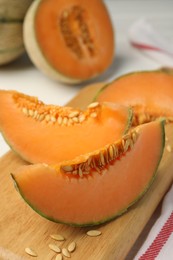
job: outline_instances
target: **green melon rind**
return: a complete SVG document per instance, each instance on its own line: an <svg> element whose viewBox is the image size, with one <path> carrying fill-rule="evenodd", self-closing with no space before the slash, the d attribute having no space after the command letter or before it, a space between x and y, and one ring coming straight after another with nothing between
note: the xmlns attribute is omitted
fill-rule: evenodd
<svg viewBox="0 0 173 260"><path fill-rule="evenodd" d="M22 152L18 152L8 140L8 139L5 134L4 131L3 132L1 125L0 128L0 132L5 141L13 152L17 155L21 157L21 158L27 162L32 163L33 163L32 160L31 160L23 155ZM124 130L122 134L123 135L127 133L131 127L132 125L133 115L133 111L129 106L128 111L128 117L126 125ZM38 163L40 163L39 161Z"/></svg>
<svg viewBox="0 0 173 260"><path fill-rule="evenodd" d="M40 215L45 218L49 220L54 222L68 225L72 226L81 227L94 226L106 223L107 222L109 222L120 216L126 212L127 212L130 207L131 207L141 199L149 189L153 183L156 177L158 168L163 154L165 143L165 129L164 127L165 121L161 119L160 124L162 134L161 139L162 139L162 143L161 147L160 156L158 159L158 163L157 164L154 172L152 177L147 185L142 192L138 195L136 199L131 202L127 207L121 210L114 215L105 219L103 219L97 222L80 223L63 222L62 220L55 219L52 217L45 214L39 210L31 203L25 197L25 196L21 190L13 174L11 172L11 176L13 180L15 188L20 194L26 203L35 211Z"/></svg>
<svg viewBox="0 0 173 260"><path fill-rule="evenodd" d="M124 130L123 135L127 133L131 127L132 126L133 116L133 112L132 108L129 107L128 110L128 118L126 126Z"/></svg>

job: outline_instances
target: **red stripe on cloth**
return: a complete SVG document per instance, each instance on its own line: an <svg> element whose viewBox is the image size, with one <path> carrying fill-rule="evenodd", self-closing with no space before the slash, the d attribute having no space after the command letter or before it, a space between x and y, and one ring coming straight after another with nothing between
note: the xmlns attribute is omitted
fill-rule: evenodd
<svg viewBox="0 0 173 260"><path fill-rule="evenodd" d="M145 252L139 259L140 260L154 260L158 255L161 250L173 231L173 211L167 220L158 234L152 243Z"/></svg>
<svg viewBox="0 0 173 260"><path fill-rule="evenodd" d="M133 46L140 49L152 50L157 51L161 51L161 49L157 47L145 44L138 43L134 42L131 42L132 46Z"/></svg>
<svg viewBox="0 0 173 260"><path fill-rule="evenodd" d="M164 49L162 49L158 47L145 44L135 42L131 41L131 45L139 49L148 50L156 51L171 55L172 57L173 55L173 53L170 51L168 51Z"/></svg>

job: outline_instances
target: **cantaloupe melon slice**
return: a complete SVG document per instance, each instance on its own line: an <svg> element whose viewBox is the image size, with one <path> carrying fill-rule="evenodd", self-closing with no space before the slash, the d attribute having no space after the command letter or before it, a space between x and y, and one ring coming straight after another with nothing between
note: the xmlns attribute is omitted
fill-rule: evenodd
<svg viewBox="0 0 173 260"><path fill-rule="evenodd" d="M90 104L85 111L68 107L62 107L50 105L46 105L35 97L31 97L15 91L6 91L0 90L0 102L1 106L0 113L0 129L8 143L11 147L25 159L30 162L37 163L45 162L46 163L57 163L64 160L70 160L81 154L87 153L100 148L106 144L112 142L123 135L128 130L131 125L132 116L132 112L129 108L109 103L102 103L104 104L94 103Z"/></svg>
<svg viewBox="0 0 173 260"><path fill-rule="evenodd" d="M154 120L159 117L167 117L167 120L173 122L173 70L169 69L163 69L161 70L151 71L147 71L135 72L123 75L112 82L107 84L101 89L97 95L96 100L101 102L105 101L109 102L113 102L132 107L134 112L134 118L133 125L136 125Z"/></svg>
<svg viewBox="0 0 173 260"><path fill-rule="evenodd" d="M142 125L132 130L120 140L114 143L105 146L101 149L81 156L73 160L52 167L44 164L39 164L21 167L12 174L16 186L22 196L29 205L41 215L53 221L82 226L103 223L123 213L145 193L153 181L156 174L157 168L161 159L164 147L164 124L160 121L156 121Z"/></svg>

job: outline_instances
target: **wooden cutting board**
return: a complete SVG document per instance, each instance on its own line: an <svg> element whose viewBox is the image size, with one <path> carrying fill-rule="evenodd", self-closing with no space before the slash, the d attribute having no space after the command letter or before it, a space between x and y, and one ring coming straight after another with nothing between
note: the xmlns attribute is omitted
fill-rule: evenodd
<svg viewBox="0 0 173 260"><path fill-rule="evenodd" d="M24 248L31 247L37 252L38 256L36 259L43 260L55 259L55 253L49 249L48 245L54 242L50 237L51 234L58 233L63 235L66 239L64 242L55 242L59 247L66 247L72 241L76 241L77 245L76 251L71 255L71 259L78 260L123 260L126 256L146 224L162 198L169 187L173 180L173 152L168 152L166 148L158 171L157 178L150 189L145 196L126 213L113 221L96 228L102 231L102 235L94 238L86 236L86 231L92 228L76 228L51 222L41 217L26 204L14 188L10 173L14 171L19 166L27 163L20 158L14 153L10 151L0 159L0 260L19 260L32 259L33 257L26 255ZM84 106L92 100L93 94L101 87L97 85L96 87L92 86L81 91L78 96L74 98L70 104L76 106ZM168 142L173 148L173 125L166 126L166 134L168 138Z"/></svg>

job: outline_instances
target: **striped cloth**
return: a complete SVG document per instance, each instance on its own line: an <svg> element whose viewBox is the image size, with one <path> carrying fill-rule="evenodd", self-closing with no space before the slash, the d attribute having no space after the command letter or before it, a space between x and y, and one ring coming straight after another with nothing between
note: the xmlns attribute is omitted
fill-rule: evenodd
<svg viewBox="0 0 173 260"><path fill-rule="evenodd" d="M170 190L165 197L162 206L162 210L160 216L150 231L143 245L138 252L134 259L135 260L173 260L173 184ZM171 44L169 40L164 39L153 27L152 25L145 20L140 20L133 24L129 31L129 40L132 45L150 58L158 62L159 65L162 66L173 67L173 44Z"/></svg>
<svg viewBox="0 0 173 260"><path fill-rule="evenodd" d="M165 197L163 202L161 214L160 216L152 228L146 239L146 240L134 259L135 260L173 260L173 184L171 188Z"/></svg>
<svg viewBox="0 0 173 260"><path fill-rule="evenodd" d="M130 29L129 32L129 40L132 45L133 46L139 50L144 54L156 61L162 66L173 67L173 43L171 43L169 39L166 39L159 34L147 20L143 19L141 19L133 24Z"/></svg>

